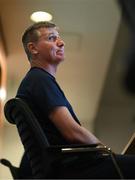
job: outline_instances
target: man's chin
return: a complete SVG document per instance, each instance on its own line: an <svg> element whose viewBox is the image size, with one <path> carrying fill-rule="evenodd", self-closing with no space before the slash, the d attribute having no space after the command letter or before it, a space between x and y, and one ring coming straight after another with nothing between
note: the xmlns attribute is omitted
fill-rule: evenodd
<svg viewBox="0 0 135 180"><path fill-rule="evenodd" d="M59 62L60 63L64 61L65 58L63 57L59 58L58 57L57 62Z"/></svg>
<svg viewBox="0 0 135 180"><path fill-rule="evenodd" d="M53 59L52 64L58 65L64 61L64 58L60 59L62 58L58 58L54 60Z"/></svg>

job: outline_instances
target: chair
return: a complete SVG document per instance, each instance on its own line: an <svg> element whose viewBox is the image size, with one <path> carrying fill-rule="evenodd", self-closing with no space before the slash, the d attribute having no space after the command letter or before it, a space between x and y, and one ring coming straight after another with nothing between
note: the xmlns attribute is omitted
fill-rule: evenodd
<svg viewBox="0 0 135 180"><path fill-rule="evenodd" d="M0 163L8 167L9 168L12 175L13 179L18 179L19 175L18 172L19 174L19 167L17 167L13 166L9 160L5 159L0 159Z"/></svg>
<svg viewBox="0 0 135 180"><path fill-rule="evenodd" d="M76 155L76 154L85 152L86 153L92 151L90 152L100 151L107 154L111 152L106 148L96 144L94 145L72 145L64 146L66 145L51 146L48 141L41 127L36 118L26 103L22 99L18 98L14 98L12 99L11 99L5 104L4 111L6 119L11 123L16 125L18 130L19 135L23 144L25 150L28 155L31 166L33 177L34 178L38 179L47 178L51 178L55 177L55 173L52 173L56 167L55 164L59 163L59 164L64 162L68 167L68 164L72 163L73 156L71 155Z"/></svg>

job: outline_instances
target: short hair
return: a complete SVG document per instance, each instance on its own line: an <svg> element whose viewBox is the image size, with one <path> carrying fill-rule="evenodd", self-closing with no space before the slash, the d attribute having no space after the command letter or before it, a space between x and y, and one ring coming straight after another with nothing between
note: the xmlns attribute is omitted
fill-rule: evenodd
<svg viewBox="0 0 135 180"><path fill-rule="evenodd" d="M28 43L31 42L37 42L39 38L38 29L43 28L55 28L56 26L54 23L50 22L49 22L43 21L45 22L41 22L35 23L26 29L22 37L22 41L24 49L27 55L29 61L31 61L32 57L32 55L27 46Z"/></svg>

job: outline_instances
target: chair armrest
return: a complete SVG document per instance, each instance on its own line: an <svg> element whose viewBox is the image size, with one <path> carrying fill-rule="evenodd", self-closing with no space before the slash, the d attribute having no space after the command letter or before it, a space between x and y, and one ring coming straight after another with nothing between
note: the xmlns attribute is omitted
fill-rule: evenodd
<svg viewBox="0 0 135 180"><path fill-rule="evenodd" d="M79 153L83 152L81 153L86 152L98 152L98 151L102 153L107 153L107 155L110 151L110 149L105 146L104 146L100 144L73 144L69 145L53 145L47 148L49 152L54 152L58 153L56 152L67 153Z"/></svg>

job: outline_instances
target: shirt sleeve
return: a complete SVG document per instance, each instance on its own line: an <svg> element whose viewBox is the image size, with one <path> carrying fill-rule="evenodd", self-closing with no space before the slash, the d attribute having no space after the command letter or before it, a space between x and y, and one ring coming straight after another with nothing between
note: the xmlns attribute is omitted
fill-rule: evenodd
<svg viewBox="0 0 135 180"><path fill-rule="evenodd" d="M65 97L63 92L58 85L54 79L48 75L44 75L41 73L37 73L39 74L35 76L32 84L33 87L31 88L32 90L32 95L36 102L36 103L39 107L41 111L46 111L47 115L48 114L52 111L53 108L60 106L65 106L67 105Z"/></svg>

